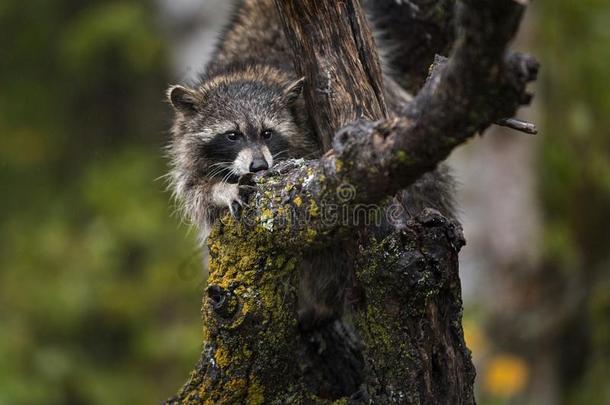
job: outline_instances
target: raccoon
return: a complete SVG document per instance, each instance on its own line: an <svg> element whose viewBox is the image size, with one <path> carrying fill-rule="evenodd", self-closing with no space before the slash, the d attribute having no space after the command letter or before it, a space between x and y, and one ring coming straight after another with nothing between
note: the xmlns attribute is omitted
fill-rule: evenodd
<svg viewBox="0 0 610 405"><path fill-rule="evenodd" d="M218 71L210 70L195 87L176 85L169 88L167 98L174 110L174 121L169 152L171 160L171 180L174 192L181 202L185 215L201 229L201 239L205 240L214 221L227 209L236 216L243 203L242 194L244 190L238 184L239 178L244 175L269 169L278 160L305 156L317 150L316 142L312 142L301 117L295 113L303 85L303 79L296 79L272 66L247 63L232 65Z"/></svg>
<svg viewBox="0 0 610 405"><path fill-rule="evenodd" d="M170 146L171 178L174 194L180 202L185 215L200 228L201 239L205 240L214 221L227 210L236 216L243 202L242 189L238 184L240 176L267 169L280 159L297 158L318 158L322 152L309 123L301 91L304 83L295 74L290 53L273 0L244 0L237 3L232 19L223 33L204 74L191 86L176 85L169 88L167 98L174 110L174 121ZM300 264L299 321L303 330L310 330L340 318L344 311L347 286L351 283L353 242L339 242L333 246L307 253ZM411 206L418 206L417 201L441 200L449 202L449 198L435 198L444 193L435 189L435 174L422 179L427 185L415 187L412 192L404 191L395 198L399 201L408 201ZM391 108L410 97L388 76L386 82L388 102ZM419 190L431 190L434 197L419 198Z"/></svg>

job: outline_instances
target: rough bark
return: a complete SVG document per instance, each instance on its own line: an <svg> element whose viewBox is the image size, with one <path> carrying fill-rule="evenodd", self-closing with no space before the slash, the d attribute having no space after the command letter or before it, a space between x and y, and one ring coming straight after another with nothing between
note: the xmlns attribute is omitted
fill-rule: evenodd
<svg viewBox="0 0 610 405"><path fill-rule="evenodd" d="M276 0L276 6L280 14L289 43L295 56L294 60L295 70L299 76L304 76L307 84L304 92L309 114L315 130L325 151L330 149L334 133L339 128L359 118L378 120L388 116L383 87L383 80L377 52L370 29L366 21L363 10L358 1L354 0L341 1L303 2Z"/></svg>
<svg viewBox="0 0 610 405"><path fill-rule="evenodd" d="M385 214L390 211L383 201L436 167L454 148L501 117L511 116L524 99L526 83L534 78L537 65L527 56L516 54L505 57L505 47L514 34L523 10L522 2L471 0L462 2L455 18L460 27L456 44L446 65L439 63L416 98L398 111L403 116L386 118L381 74L372 41L358 1L321 2L312 0L277 1L295 56L295 66L307 78L306 91L308 108L321 139L343 126L333 140L333 152L318 160L283 162L253 181L257 185L240 221L226 217L209 238L210 280L202 308L204 320L204 348L200 362L181 392L169 402L204 403L325 403L337 396L311 384L312 364L321 364L315 357L337 354L316 346L317 336L303 336L298 330L296 318L296 266L305 251L357 235L362 241L356 265L356 280L362 294L351 316L360 342L356 346L340 324L332 331L347 340L340 353L359 352L365 364L360 389L348 398L354 403L473 403L474 370L463 339L457 253L464 242L459 225L433 210L424 210L394 232L379 235L357 223L363 206ZM330 85L331 93L316 92L322 82ZM361 119L345 126L348 120L363 116L379 121ZM344 185L349 184L349 195L346 199Z"/></svg>

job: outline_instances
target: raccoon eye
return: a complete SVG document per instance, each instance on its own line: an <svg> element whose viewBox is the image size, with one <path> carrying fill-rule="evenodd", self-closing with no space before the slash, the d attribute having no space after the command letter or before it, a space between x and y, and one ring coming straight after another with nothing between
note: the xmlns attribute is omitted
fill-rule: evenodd
<svg viewBox="0 0 610 405"><path fill-rule="evenodd" d="M225 135L228 140L232 142L237 141L239 137L238 133L234 132L227 132Z"/></svg>
<svg viewBox="0 0 610 405"><path fill-rule="evenodd" d="M268 140L272 137L273 133L273 131L271 130L265 130L261 133L261 137L266 140Z"/></svg>

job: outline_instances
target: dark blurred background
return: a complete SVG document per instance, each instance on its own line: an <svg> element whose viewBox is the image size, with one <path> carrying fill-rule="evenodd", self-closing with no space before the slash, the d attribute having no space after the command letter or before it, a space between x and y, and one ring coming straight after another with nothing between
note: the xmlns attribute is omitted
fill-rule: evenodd
<svg viewBox="0 0 610 405"><path fill-rule="evenodd" d="M186 379L199 354L201 324L199 311L204 275L194 233L176 216L162 178L167 166L162 152L168 136L169 110L163 101L166 85L192 77L203 66L230 5L222 0L103 1L99 0L1 0L0 13L0 404L61 404L156 403L173 394ZM610 3L606 0L536 0L529 13L515 48L537 54L543 65L536 103L522 116L539 124L540 135L534 137L496 129L457 151L451 159L460 185L461 215L469 245L462 252L466 336L478 369L477 392L480 404L610 404Z"/></svg>

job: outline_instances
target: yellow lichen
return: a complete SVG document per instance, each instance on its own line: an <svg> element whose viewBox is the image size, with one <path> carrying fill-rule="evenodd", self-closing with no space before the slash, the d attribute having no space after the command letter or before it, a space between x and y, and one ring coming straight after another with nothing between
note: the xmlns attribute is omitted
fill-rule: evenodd
<svg viewBox="0 0 610 405"><path fill-rule="evenodd" d="M306 231L305 240L308 243L313 243L316 239L317 235L317 231L316 230L312 228L308 228Z"/></svg>
<svg viewBox="0 0 610 405"><path fill-rule="evenodd" d="M247 380L243 378L234 378L236 379L231 379L224 383L224 392L233 397L242 397L241 393L245 392L247 388Z"/></svg>
<svg viewBox="0 0 610 405"><path fill-rule="evenodd" d="M265 209L263 209L261 213L261 220L265 220L273 218L273 211L267 208Z"/></svg>
<svg viewBox="0 0 610 405"><path fill-rule="evenodd" d="M343 168L343 163L340 159L336 159L335 162L335 169L337 172L341 172Z"/></svg>
<svg viewBox="0 0 610 405"><path fill-rule="evenodd" d="M264 403L264 392L263 388L256 379L252 379L249 384L247 396L247 403L254 405L259 405Z"/></svg>
<svg viewBox="0 0 610 405"><path fill-rule="evenodd" d="M299 207L301 206L303 202L300 196L297 195L294 199L293 201L296 206Z"/></svg>
<svg viewBox="0 0 610 405"><path fill-rule="evenodd" d="M314 218L318 216L319 214L319 208L315 200L311 200L308 212L311 217Z"/></svg>
<svg viewBox="0 0 610 405"><path fill-rule="evenodd" d="M230 356L226 349L222 347L219 347L214 354L214 358L216 362L216 363L220 368L224 368L230 364Z"/></svg>
<svg viewBox="0 0 610 405"><path fill-rule="evenodd" d="M260 217L260 222L262 226L266 229L271 231L273 228L273 224L274 214L272 210L267 208L262 210Z"/></svg>

